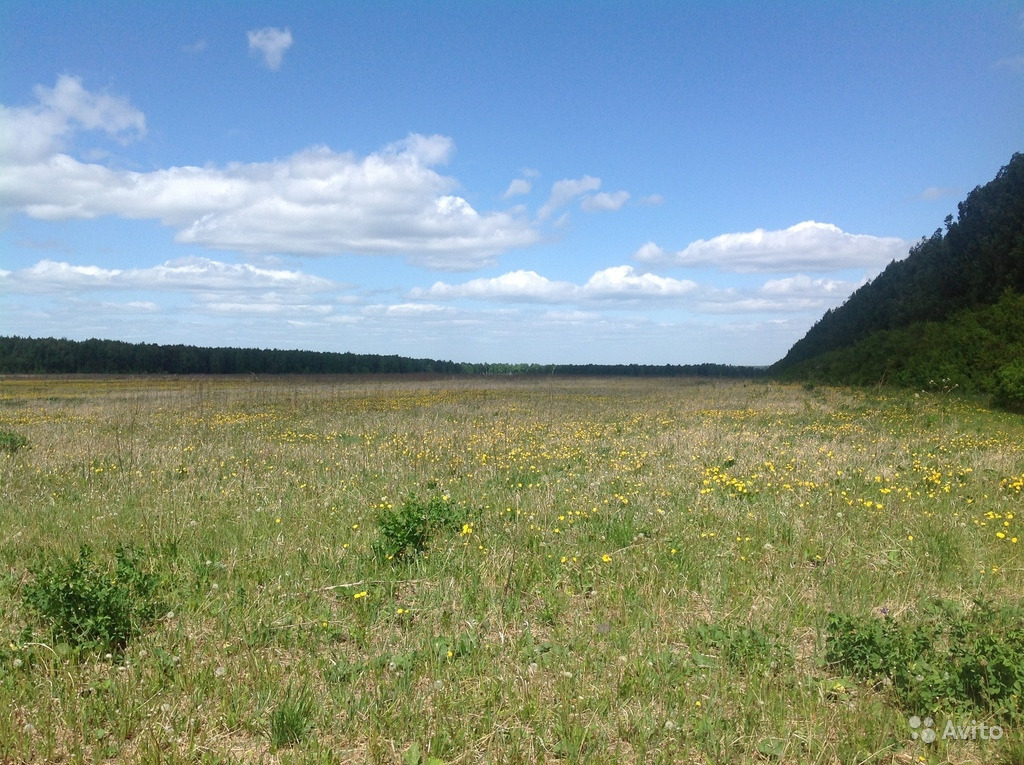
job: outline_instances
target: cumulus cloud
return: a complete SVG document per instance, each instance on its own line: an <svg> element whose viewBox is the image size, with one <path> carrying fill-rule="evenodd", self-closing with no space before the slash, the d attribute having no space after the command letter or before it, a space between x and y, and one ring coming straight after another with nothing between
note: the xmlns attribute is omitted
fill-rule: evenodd
<svg viewBox="0 0 1024 765"><path fill-rule="evenodd" d="M155 219L177 230L176 242L255 254L293 254L326 255L342 253L400 255L427 267L453 270L477 268L508 249L532 245L541 235L523 210L480 212L456 193L458 181L436 170L450 160L455 145L450 137L413 134L366 156L336 152L325 146L307 148L283 159L218 166L177 166L145 172L130 171L82 161L62 151L66 140L78 129L102 130L116 137L135 137L145 132L145 117L121 98L87 92L76 78L61 78L54 89L36 88L36 106L7 108L0 115L0 149L6 165L0 177L0 207L45 220L89 219L107 215L136 219Z"/></svg>
<svg viewBox="0 0 1024 765"><path fill-rule="evenodd" d="M581 179L562 179L554 183L548 200L538 211L537 215L539 220L544 220L550 217L552 213L570 204L573 200L590 192L597 191L601 185L601 179L594 177L585 174Z"/></svg>
<svg viewBox="0 0 1024 765"><path fill-rule="evenodd" d="M581 204L582 209L589 212L598 211L616 211L622 208L630 198L630 194L624 190L612 193L602 192L585 197Z"/></svg>
<svg viewBox="0 0 1024 765"><path fill-rule="evenodd" d="M284 54L294 41L289 28L281 29L270 27L266 27L258 30L249 30L247 34L250 53L254 52L263 56L266 66L274 72L280 68Z"/></svg>
<svg viewBox="0 0 1024 765"><path fill-rule="evenodd" d="M249 264L230 264L199 257L186 257L168 261L160 265L147 268L121 269L109 269L91 265L77 265L45 259L28 268L17 271L0 273L0 283L9 289L27 292L56 292L79 291L89 289L219 291L268 290L295 291L303 294L331 289L340 286L329 280L292 270L260 268Z"/></svg>
<svg viewBox="0 0 1024 765"><path fill-rule="evenodd" d="M687 267L711 267L734 272L829 271L850 268L879 268L891 261L906 256L910 243L898 238L846 233L833 224L806 221L782 230L767 231L761 228L750 232L723 234L708 240L697 240L678 252L668 252L655 243L647 242L633 255L639 262Z"/></svg>
<svg viewBox="0 0 1024 765"><path fill-rule="evenodd" d="M450 284L440 281L426 289L413 289L410 294L414 299L452 300L459 299L488 300L510 302L572 303L602 300L631 300L641 298L672 298L687 295L698 286L692 281L675 279L648 273L638 273L632 266L622 265L595 272L582 286L571 282L550 280L534 271L520 270L506 273L496 277L474 279L461 284Z"/></svg>
<svg viewBox="0 0 1024 765"><path fill-rule="evenodd" d="M428 289L416 288L410 293L413 298L427 298L445 300L465 298L477 300L489 300L539 302L560 302L576 288L571 282L552 281L534 271L518 270L490 278L477 278L461 284L449 284L439 280Z"/></svg>
<svg viewBox="0 0 1024 765"><path fill-rule="evenodd" d="M607 192L599 192L602 183L601 179L588 175L578 179L562 179L554 183L548 200L538 209L537 217L539 221L547 220L554 213L572 203L577 199L581 199L580 207L586 212L604 211L615 211L621 209L631 197L627 191ZM564 213L554 225L562 225L567 221Z"/></svg>
<svg viewBox="0 0 1024 765"><path fill-rule="evenodd" d="M39 85L34 90L36 104L26 107L8 107L0 104L0 163L17 165L39 161L64 149L67 142L77 129L100 131L120 140L128 140L146 135L146 123L144 115L124 99L107 93L93 93L84 88L80 78L61 75L52 89Z"/></svg>
<svg viewBox="0 0 1024 765"><path fill-rule="evenodd" d="M530 193L532 186L531 182L522 178L517 178L512 181L503 195L505 199Z"/></svg>
<svg viewBox="0 0 1024 765"><path fill-rule="evenodd" d="M845 298L859 285L853 282L824 278L814 279L804 274L799 274L791 277L769 280L760 288L762 293L773 295L795 295L819 297L837 297Z"/></svg>
<svg viewBox="0 0 1024 765"><path fill-rule="evenodd" d="M794 276L768 280L756 289L705 289L695 307L697 312L715 314L767 313L792 313L803 312L818 314L829 308L840 305L853 291L864 283L824 278L813 278L805 274L798 274Z"/></svg>
<svg viewBox="0 0 1024 765"><path fill-rule="evenodd" d="M416 317L421 317L427 315L450 312L449 308L432 304L414 303L401 303L387 306L383 309L387 316Z"/></svg>
<svg viewBox="0 0 1024 765"><path fill-rule="evenodd" d="M660 276L650 273L638 273L632 266L622 265L602 270L591 276L581 289L585 297L616 298L636 297L653 298L662 297L667 298L684 296L697 288L696 282Z"/></svg>

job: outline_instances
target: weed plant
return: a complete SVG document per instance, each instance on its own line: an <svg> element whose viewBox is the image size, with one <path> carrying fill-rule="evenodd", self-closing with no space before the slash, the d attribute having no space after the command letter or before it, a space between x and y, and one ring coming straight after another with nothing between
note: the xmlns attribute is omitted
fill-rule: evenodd
<svg viewBox="0 0 1024 765"><path fill-rule="evenodd" d="M129 548L119 547L115 552L115 562L112 569L98 562L91 547L83 545L77 555L45 560L30 567L31 580L23 589L24 604L45 622L54 642L67 643L71 648L94 647L104 651L123 651L129 641L154 620L160 608L156 592L157 578L140 567L138 554Z"/></svg>
<svg viewBox="0 0 1024 765"><path fill-rule="evenodd" d="M0 430L0 450L8 453L13 454L27 445L28 441L25 436L15 432L4 430Z"/></svg>

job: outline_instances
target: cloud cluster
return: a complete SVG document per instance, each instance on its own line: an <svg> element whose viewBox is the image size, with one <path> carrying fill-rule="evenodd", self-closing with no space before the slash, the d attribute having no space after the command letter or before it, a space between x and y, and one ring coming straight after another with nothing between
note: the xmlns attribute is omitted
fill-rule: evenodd
<svg viewBox="0 0 1024 765"><path fill-rule="evenodd" d="M553 185L548 199L538 210L537 219L542 222L550 218L553 213L580 199L580 208L587 212L606 211L616 211L622 208L631 197L627 191L607 192L599 192L602 183L601 179L589 175L585 175L578 179L564 179L556 181ZM513 192L524 193L529 190L529 185L524 186L519 183L520 179L516 179L506 192L506 196Z"/></svg>
<svg viewBox="0 0 1024 765"><path fill-rule="evenodd" d="M78 129L99 130L119 140L128 140L146 135L146 117L126 100L106 93L94 93L86 90L79 78L61 75L53 88L35 86L36 103L28 107L8 107L0 104L0 161L5 165L21 166L42 161L65 149L67 143Z"/></svg>
<svg viewBox="0 0 1024 765"><path fill-rule="evenodd" d="M630 332L703 321L731 322L738 327L778 322L797 332L799 321L839 304L858 286L828 274L853 269L875 270L907 254L908 241L849 233L831 224L808 221L783 229L728 233L694 242L673 253L650 241L633 253L633 265L613 265L573 281L552 280L534 270L514 270L495 276L394 291L393 302L382 302L341 283L299 270L190 257L139 268L108 268L51 260L0 274L0 289L27 301L4 310L11 327L58 319L76 327L74 316L89 314L98 328L119 326L128 314L146 318L153 332L172 319L182 326L257 327L268 336L292 338L291 327L325 334L358 324L367 342L380 337L427 340L461 331L487 334L491 340L546 327L604 328L604 338L630 338ZM175 241L199 248L247 253L254 263L276 262L275 254L328 256L343 253L402 257L420 267L470 271L493 263L501 253L539 243L575 209L588 213L615 212L629 205L657 205L663 201L657 193L634 199L628 191L602 191L602 179L592 175L556 180L532 215L524 203L504 210L481 211L461 195L458 180L442 172L456 149L448 136L415 134L363 156L317 145L271 161L171 167L142 172L85 161L73 151L78 138L91 130L121 143L146 136L146 117L121 96L87 91L78 78L63 76L53 88L37 87L30 107L0 107L0 208L48 221L113 217L156 220L175 230ZM275 69L292 40L286 29L250 32L250 47ZM678 268L773 275L758 284L733 276L728 289L664 274ZM504 199L534 194L538 173L525 169L505 190ZM947 190L930 188L923 196L936 198Z"/></svg>
<svg viewBox="0 0 1024 765"><path fill-rule="evenodd" d="M309 148L280 160L212 166L178 166L143 173L84 162L62 151L64 140L78 129L101 130L115 136L134 137L145 132L144 116L123 99L89 93L76 78L61 78L54 89L37 89L37 106L5 108L0 117L0 146L6 167L0 178L0 205L42 220L88 219L108 215L134 219L155 219L176 229L176 241L209 248L244 252L325 255L341 253L400 255L424 266L443 269L471 269L487 263L503 251L539 242L540 232L521 210L480 212L455 193L458 182L435 169L448 162L455 148L450 137L414 135L365 156L336 152L325 146Z"/></svg>
<svg viewBox="0 0 1024 765"><path fill-rule="evenodd" d="M323 278L293 270L260 268L249 264L231 264L200 257L184 257L146 268L110 269L89 265L77 265L45 259L28 268L16 271L0 271L0 285L25 292L57 293L87 290L147 290L220 291L281 290L305 293L322 291L335 288L335 283Z"/></svg>
<svg viewBox="0 0 1024 765"><path fill-rule="evenodd" d="M668 252L651 241L637 250L633 257L642 263L697 268L712 268L743 273L801 271L821 272L857 268L876 269L907 255L910 243L898 238L846 233L833 224L805 221L785 229L768 231L760 228L749 232L723 234L708 240L698 239L677 252Z"/></svg>
<svg viewBox="0 0 1024 765"><path fill-rule="evenodd" d="M559 303L575 303L605 300L632 300L642 298L676 298L687 294L698 286L690 280L680 280L648 273L638 273L632 266L622 265L595 272L584 284L550 280L534 271L520 270L506 273L496 277L475 279L461 284L450 284L439 280L428 289L416 289L411 292L413 298L443 300L468 299L485 301Z"/></svg>

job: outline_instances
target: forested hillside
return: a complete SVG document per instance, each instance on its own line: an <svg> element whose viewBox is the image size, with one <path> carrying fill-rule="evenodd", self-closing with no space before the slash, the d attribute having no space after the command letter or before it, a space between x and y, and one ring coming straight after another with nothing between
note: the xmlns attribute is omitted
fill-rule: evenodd
<svg viewBox="0 0 1024 765"><path fill-rule="evenodd" d="M974 190L958 206L958 217L947 216L944 231L940 229L913 247L906 259L892 262L876 279L857 290L841 307L828 311L772 370L783 377L815 379L835 383L891 383L920 385L942 380L967 390L1008 395L1019 370L1024 385L1024 223L1024 154L1016 153L991 182Z"/></svg>

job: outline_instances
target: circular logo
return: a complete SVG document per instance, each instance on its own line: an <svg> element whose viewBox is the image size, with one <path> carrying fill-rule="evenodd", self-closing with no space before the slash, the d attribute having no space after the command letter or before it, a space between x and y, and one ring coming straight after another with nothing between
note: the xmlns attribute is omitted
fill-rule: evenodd
<svg viewBox="0 0 1024 765"><path fill-rule="evenodd" d="M931 717L926 717L923 721L919 716L915 715L908 718L908 725L912 728L911 737L914 740L920 740L927 744L933 743L936 739L936 734L933 728L934 722ZM918 733L918 728L924 728Z"/></svg>

